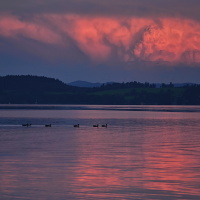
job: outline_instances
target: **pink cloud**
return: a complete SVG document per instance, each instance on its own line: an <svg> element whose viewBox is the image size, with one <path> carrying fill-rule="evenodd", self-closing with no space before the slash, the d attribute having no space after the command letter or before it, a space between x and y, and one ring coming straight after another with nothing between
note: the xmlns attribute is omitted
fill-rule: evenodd
<svg viewBox="0 0 200 200"><path fill-rule="evenodd" d="M164 17L156 20L150 18L140 17L95 17L83 15L57 14L40 14L32 17L32 19L24 20L16 16L10 15L3 15L0 19L0 36L20 40L21 37L25 37L48 45L61 47L62 49L66 47L70 48L66 38L70 38L73 42L73 44L93 61L102 62L113 60L123 62L130 62L138 60L142 62L167 62L174 65L182 63L191 65L200 63L200 25L197 21L189 19Z"/></svg>
<svg viewBox="0 0 200 200"><path fill-rule="evenodd" d="M18 39L23 36L34 40L50 44L60 44L61 42L60 37L57 33L41 24L39 23L38 25L36 22L32 21L25 21L20 19L19 17L10 15L5 15L0 17L0 35L9 38L9 37L13 38Z"/></svg>
<svg viewBox="0 0 200 200"><path fill-rule="evenodd" d="M161 20L162 26L157 25L155 24L151 25L148 29L143 32L143 36L142 41L138 43L134 49L134 54L139 58L143 60L157 61L159 60L178 63L181 62L187 62L187 64L196 63L200 63L199 55L200 49L200 33L199 35L200 28L200 24L192 20L180 19L165 18ZM195 54L192 52L196 52L194 57L186 56L187 52L191 52L188 54Z"/></svg>

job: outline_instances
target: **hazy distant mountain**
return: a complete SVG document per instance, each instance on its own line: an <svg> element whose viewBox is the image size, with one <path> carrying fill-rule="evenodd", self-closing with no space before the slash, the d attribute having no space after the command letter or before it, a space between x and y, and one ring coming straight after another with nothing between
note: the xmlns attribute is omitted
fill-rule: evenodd
<svg viewBox="0 0 200 200"><path fill-rule="evenodd" d="M77 81L76 81L68 83L68 85L79 87L89 87L87 88L99 87L103 84L101 83L93 83L85 81L79 81L81 80Z"/></svg>

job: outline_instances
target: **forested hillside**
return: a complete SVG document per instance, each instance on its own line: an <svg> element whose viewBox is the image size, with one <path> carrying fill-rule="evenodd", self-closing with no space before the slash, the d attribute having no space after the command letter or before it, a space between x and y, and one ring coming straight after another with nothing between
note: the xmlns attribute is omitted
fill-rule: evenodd
<svg viewBox="0 0 200 200"><path fill-rule="evenodd" d="M113 105L117 104L132 105L139 105L143 104L150 105L200 105L200 85L195 84L191 85L187 85L180 87L175 87L172 83L168 84L161 84L161 87L157 88L155 84L145 83L136 82L136 81L124 83L116 83L104 84L100 87L88 88L71 86L64 83L59 80L52 78L33 76L28 75L26 76L8 76L0 77L0 104L7 104L9 103L14 104L32 104L36 103L41 104L104 104Z"/></svg>

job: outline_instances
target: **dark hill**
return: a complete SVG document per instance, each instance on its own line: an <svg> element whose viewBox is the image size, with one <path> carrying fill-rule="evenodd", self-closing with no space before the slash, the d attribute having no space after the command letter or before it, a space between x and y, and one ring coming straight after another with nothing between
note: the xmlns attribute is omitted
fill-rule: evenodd
<svg viewBox="0 0 200 200"><path fill-rule="evenodd" d="M35 91L57 91L55 92L62 91L68 91L74 89L74 87L66 85L66 84L57 79L44 77L27 75L16 76L12 75L13 76L9 75L11 76L0 77L0 89L2 90L6 90L25 91L30 91L28 90Z"/></svg>
<svg viewBox="0 0 200 200"><path fill-rule="evenodd" d="M32 104L33 103L65 103L67 102L66 98L68 98L65 96L72 94L81 93L80 88L72 86L70 86L57 79L37 76L25 75L19 75L21 76L15 75L10 75L8 76L0 77L0 103L18 103L23 104L28 103Z"/></svg>
<svg viewBox="0 0 200 200"><path fill-rule="evenodd" d="M0 77L0 104L6 104L10 103L15 104L32 104L36 103L43 104L100 104L115 105L119 104L130 105L141 105L139 104L151 105L200 105L200 85L195 84L191 85L188 84L180 87L175 87L175 85L171 83L169 84L160 84L159 88L154 84L136 82L118 83L111 83L103 84L99 87L88 88L84 87L77 87L68 85L64 83L57 79L44 77L32 76L28 75L26 76L10 76Z"/></svg>

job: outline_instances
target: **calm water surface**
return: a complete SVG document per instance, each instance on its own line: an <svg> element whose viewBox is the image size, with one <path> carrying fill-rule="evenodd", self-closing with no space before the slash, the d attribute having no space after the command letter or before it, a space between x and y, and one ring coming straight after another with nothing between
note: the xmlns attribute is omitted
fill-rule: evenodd
<svg viewBox="0 0 200 200"><path fill-rule="evenodd" d="M0 105L0 200L71 200L76 199L89 200L110 199L129 200L146 199L150 200L157 199L167 200L200 199L200 106L81 106L72 105L68 106L38 105ZM96 128L92 124L107 124L107 128L100 127ZM31 123L32 127L21 127L22 123ZM52 123L52 128L47 128L43 125ZM72 124L80 124L80 128L74 128Z"/></svg>

